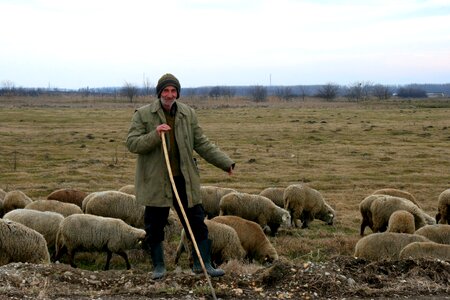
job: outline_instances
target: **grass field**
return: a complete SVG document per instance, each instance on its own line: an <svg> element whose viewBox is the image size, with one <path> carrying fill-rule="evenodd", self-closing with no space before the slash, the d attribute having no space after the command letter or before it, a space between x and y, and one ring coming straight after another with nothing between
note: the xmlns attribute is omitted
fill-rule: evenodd
<svg viewBox="0 0 450 300"><path fill-rule="evenodd" d="M318 259L332 255L351 255L359 234L360 215L358 209L359 202L373 191L385 187L405 189L414 195L428 214L435 216L438 195L450 186L450 99L405 101L325 102L313 99L286 103L273 100L259 105L239 99L220 100L188 99L187 102L196 108L200 122L207 136L237 162L235 173L232 177L198 159L203 184L231 187L243 192L256 193L269 186L286 186L294 183L305 182L322 193L327 201L337 212L336 226L330 228L319 221L314 221L310 230L289 229L272 239L280 254L295 260ZM128 103L122 99L69 98L31 99L0 99L0 187L6 191L19 189L35 200L46 197L52 190L69 187L89 192L119 188L133 182L136 156L128 152L124 144L133 110L151 100L139 99L137 103Z"/></svg>

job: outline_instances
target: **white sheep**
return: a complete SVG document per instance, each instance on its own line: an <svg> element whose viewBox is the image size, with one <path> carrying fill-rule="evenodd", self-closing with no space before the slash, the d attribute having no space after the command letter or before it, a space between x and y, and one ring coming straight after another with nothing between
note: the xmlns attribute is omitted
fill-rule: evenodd
<svg viewBox="0 0 450 300"><path fill-rule="evenodd" d="M399 255L399 259L418 259L422 258L429 259L438 259L443 260L450 261L450 245L446 244L441 244L433 242L415 242L410 244L409 244L402 249Z"/></svg>
<svg viewBox="0 0 450 300"><path fill-rule="evenodd" d="M117 191L111 190L112 191L97 192L92 195L87 202L85 208L85 213L90 214L107 217L117 218L121 219L131 226L139 228L144 228L144 218L145 206L138 204L134 195L129 194Z"/></svg>
<svg viewBox="0 0 450 300"><path fill-rule="evenodd" d="M13 262L25 262L41 264L42 263L50 264L50 257L46 241L42 234L22 224L8 220L0 219L0 266Z"/></svg>
<svg viewBox="0 0 450 300"><path fill-rule="evenodd" d="M226 216L218 216L212 219L212 221L228 225L235 229L242 245L247 254L246 257L251 263L254 260L262 264L275 262L279 257L276 250L261 228L260 225L254 222L237 216L228 215Z"/></svg>
<svg viewBox="0 0 450 300"><path fill-rule="evenodd" d="M284 202L284 197L283 199L285 188L286 187L267 187L258 194L264 196L270 199L278 206L282 208L284 208L285 207Z"/></svg>
<svg viewBox="0 0 450 300"><path fill-rule="evenodd" d="M4 219L7 220L15 221L35 230L43 235L47 243L47 247L50 249L54 249L55 245L56 235L59 228L60 224L64 218L62 214L50 211L41 211L29 209L16 209L11 211L4 215Z"/></svg>
<svg viewBox="0 0 450 300"><path fill-rule="evenodd" d="M450 245L450 225L444 224L436 224L434 225L427 225L422 227L417 230L416 230L415 234L420 235L421 235L427 238L431 241L442 244L446 244Z"/></svg>
<svg viewBox="0 0 450 300"><path fill-rule="evenodd" d="M129 185L122 186L118 191L133 195L135 195L135 186L133 184L129 184Z"/></svg>
<svg viewBox="0 0 450 300"><path fill-rule="evenodd" d="M28 204L34 201L23 192L19 190L14 190L6 193L3 200L3 213L5 214L10 211L14 209L21 208L23 208Z"/></svg>
<svg viewBox="0 0 450 300"><path fill-rule="evenodd" d="M82 212L81 208L77 205L72 203L61 202L57 200L48 200L42 199L44 200L37 200L30 203L25 206L26 209L31 209L39 211L51 211L59 213L66 217L73 214L78 214L82 213Z"/></svg>
<svg viewBox="0 0 450 300"><path fill-rule="evenodd" d="M237 192L232 192L222 197L220 203L220 215L234 215L239 216L245 219L253 221L259 224L262 228L269 227L271 235L274 236L281 225L289 226L290 222L290 215L288 211L277 206L269 199L264 196Z"/></svg>
<svg viewBox="0 0 450 300"><path fill-rule="evenodd" d="M403 190L392 188L383 188L375 191L371 194L378 195L386 195L398 197L403 198L409 200L419 207L420 208L422 208L420 204L414 196L410 192Z"/></svg>
<svg viewBox="0 0 450 300"><path fill-rule="evenodd" d="M219 203L222 197L227 194L233 192L237 192L234 189L215 186L202 185L200 188L203 208L204 206L205 213L209 219L219 215L220 211Z"/></svg>
<svg viewBox="0 0 450 300"><path fill-rule="evenodd" d="M59 260L66 252L69 256L69 262L72 267L76 267L74 261L74 257L77 251L105 251L107 255L106 263L104 269L108 271L111 258L113 253L120 255L125 261L127 269L131 268L127 255L125 251L131 249L140 249L146 234L144 230L133 227L127 224L122 220L114 218L110 218L86 214L75 214L67 217L63 220L58 231L56 241L55 260Z"/></svg>
<svg viewBox="0 0 450 300"><path fill-rule="evenodd" d="M302 228L307 228L314 219L318 219L323 221L329 225L333 225L336 214L335 210L325 201L320 192L304 184L293 184L286 188L283 196L285 205L285 209L289 211L291 215L291 221L293 226L298 226L297 221L299 218L302 222Z"/></svg>
<svg viewBox="0 0 450 300"><path fill-rule="evenodd" d="M387 231L389 232L406 233L412 234L415 232L415 228L414 217L410 212L403 210L398 210L394 212L393 212L390 217L388 223Z"/></svg>
<svg viewBox="0 0 450 300"><path fill-rule="evenodd" d="M241 260L245 257L246 253L242 246L238 235L234 229L228 225L215 222L211 220L204 220L208 228L208 237L211 241L211 261L217 266L232 259ZM191 258L191 248L192 243L188 240L184 228L181 232L181 236L179 244L177 248L175 260L175 264L177 264L182 254L185 250L188 254L189 258Z"/></svg>
<svg viewBox="0 0 450 300"><path fill-rule="evenodd" d="M64 189L59 189L54 191L47 196L48 201L49 200L57 200L63 202L75 204L81 208L82 202L84 198L89 194L85 192L76 189L66 188L62 188Z"/></svg>
<svg viewBox="0 0 450 300"><path fill-rule="evenodd" d="M420 235L401 233L383 232L381 233L374 233L362 238L356 243L355 248L354 257L361 258L373 261L390 260L398 260L400 252L405 246L413 242L425 242L430 240Z"/></svg>
<svg viewBox="0 0 450 300"><path fill-rule="evenodd" d="M370 207L372 217L373 229L372 227L373 232L381 232L386 231L388 225L389 219L393 212L400 210L404 210L410 212L414 217L415 230L426 225L428 219L434 222L433 218L427 215L425 212L410 201L406 199L387 195L383 195L375 199L374 199Z"/></svg>
<svg viewBox="0 0 450 300"><path fill-rule="evenodd" d="M438 212L436 215L436 222L440 224L449 224L450 226L450 189L445 189L438 197Z"/></svg>

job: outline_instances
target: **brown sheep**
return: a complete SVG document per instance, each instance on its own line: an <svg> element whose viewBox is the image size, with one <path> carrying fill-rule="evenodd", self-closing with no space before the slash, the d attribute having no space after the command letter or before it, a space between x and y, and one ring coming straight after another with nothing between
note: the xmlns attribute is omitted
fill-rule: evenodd
<svg viewBox="0 0 450 300"><path fill-rule="evenodd" d="M398 197L403 198L409 200L415 204L420 208L421 208L421 206L415 197L410 193L406 191L393 188L382 188L384 189L379 189L373 192L372 194L377 195L386 195Z"/></svg>
<svg viewBox="0 0 450 300"><path fill-rule="evenodd" d="M4 196L3 203L3 213L5 214L10 211L15 209L22 208L23 208L28 204L33 202L33 200L24 193L18 190L14 190L9 192Z"/></svg>
<svg viewBox="0 0 450 300"><path fill-rule="evenodd" d="M285 189L284 187L268 187L260 192L259 194L266 197L270 199L278 206L282 208L284 208L284 199L283 197Z"/></svg>
<svg viewBox="0 0 450 300"><path fill-rule="evenodd" d="M304 184L293 184L286 188L283 196L286 210L290 212L292 225L297 227L297 221L299 218L302 222L302 228L308 228L310 222L311 222L315 219L323 220L327 225L333 225L334 219L336 214L333 208L325 201L320 192Z"/></svg>
<svg viewBox="0 0 450 300"><path fill-rule="evenodd" d="M227 194L233 192L237 192L234 189L215 186L210 186L202 185L200 189L203 207L204 207L205 213L209 219L219 215L220 211L219 203L222 197Z"/></svg>
<svg viewBox="0 0 450 300"><path fill-rule="evenodd" d="M381 233L374 233L362 238L356 243L355 248L354 257L361 258L373 261L388 260L398 260L400 252L405 246L413 242L425 242L430 240L422 236L413 234L400 233L385 232Z"/></svg>
<svg viewBox="0 0 450 300"><path fill-rule="evenodd" d="M420 235L421 235L427 238L431 241L442 244L449 244L450 246L450 225L444 224L437 224L433 225L427 225L417 230L416 230L415 234Z"/></svg>
<svg viewBox="0 0 450 300"><path fill-rule="evenodd" d="M84 198L89 194L87 193L79 190L66 188L68 189L59 189L54 191L47 196L48 201L49 200L57 200L61 202L70 203L74 204L80 207L81 209L82 202Z"/></svg>
<svg viewBox="0 0 450 300"><path fill-rule="evenodd" d="M450 226L450 189L447 189L441 193L438 198L438 212L436 215L436 222L440 224L449 224Z"/></svg>
<svg viewBox="0 0 450 300"><path fill-rule="evenodd" d="M372 215L373 229L372 227L373 232L381 232L386 231L388 225L389 219L393 212L400 210L405 210L409 212L414 216L414 220L415 228L417 229L426 225L427 225L426 215L429 219L430 217L418 207L410 201L403 198L396 197L392 196L385 195L374 199L371 205L370 210Z"/></svg>
<svg viewBox="0 0 450 300"><path fill-rule="evenodd" d="M450 261L450 245L445 244L441 244L433 242L415 242L410 244L409 244L402 249L399 255L399 259L418 259L422 258L429 259L438 259L443 260Z"/></svg>
<svg viewBox="0 0 450 300"><path fill-rule="evenodd" d="M389 219L387 231L389 232L406 233L413 234L415 231L414 217L410 212L403 210L399 210L392 213Z"/></svg>
<svg viewBox="0 0 450 300"><path fill-rule="evenodd" d="M279 258L276 250L267 237L260 226L256 223L252 221L241 218L242 217L227 215L229 216L219 216L212 219L214 221L228 225L235 229L242 245L247 254L246 257L251 263L254 260L262 264L267 263L271 263Z"/></svg>

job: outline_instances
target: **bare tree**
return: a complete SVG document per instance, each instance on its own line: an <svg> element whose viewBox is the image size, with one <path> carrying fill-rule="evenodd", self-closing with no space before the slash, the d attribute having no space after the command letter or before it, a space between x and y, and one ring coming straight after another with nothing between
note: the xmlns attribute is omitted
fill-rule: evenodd
<svg viewBox="0 0 450 300"><path fill-rule="evenodd" d="M148 78L145 78L143 82L143 95L148 96L152 94L153 94L154 89L154 85L152 84L151 83Z"/></svg>
<svg viewBox="0 0 450 300"><path fill-rule="evenodd" d="M3 82L2 80L2 87L0 91L0 95L10 96L14 96L15 94L16 89L14 84L12 81L8 80L4 80Z"/></svg>
<svg viewBox="0 0 450 300"><path fill-rule="evenodd" d="M250 94L254 101L257 102L265 102L267 99L267 90L264 86L258 85L256 85L250 88Z"/></svg>
<svg viewBox="0 0 450 300"><path fill-rule="evenodd" d="M126 82L125 82L123 87L121 91L123 95L127 97L130 101L131 104L133 102L133 98L137 96L138 92L138 87L130 83Z"/></svg>
<svg viewBox="0 0 450 300"><path fill-rule="evenodd" d="M378 84L377 84L373 86L373 95L379 99L381 100L385 99L389 99L391 97L392 93L391 88L390 90L389 86Z"/></svg>
<svg viewBox="0 0 450 300"><path fill-rule="evenodd" d="M288 86L284 87L280 87L276 89L275 94L278 98L285 100L289 100L293 98L294 96L293 91L292 93L292 88Z"/></svg>
<svg viewBox="0 0 450 300"><path fill-rule="evenodd" d="M338 96L338 94L340 87L337 85L333 83L328 83L320 87L316 95L317 97L322 98L328 101L330 101L334 99Z"/></svg>

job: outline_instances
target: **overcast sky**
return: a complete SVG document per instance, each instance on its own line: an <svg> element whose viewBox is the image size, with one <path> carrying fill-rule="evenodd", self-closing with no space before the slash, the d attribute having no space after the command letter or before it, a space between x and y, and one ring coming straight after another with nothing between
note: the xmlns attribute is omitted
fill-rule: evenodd
<svg viewBox="0 0 450 300"><path fill-rule="evenodd" d="M385 84L434 83L450 83L450 0L200 0L125 0L0 0L0 83L8 81L19 87L83 88L88 87L123 86L125 81L142 87L144 80L154 86L162 73L174 73L185 87L225 85L292 85L333 83L346 85L361 81Z"/></svg>

